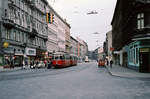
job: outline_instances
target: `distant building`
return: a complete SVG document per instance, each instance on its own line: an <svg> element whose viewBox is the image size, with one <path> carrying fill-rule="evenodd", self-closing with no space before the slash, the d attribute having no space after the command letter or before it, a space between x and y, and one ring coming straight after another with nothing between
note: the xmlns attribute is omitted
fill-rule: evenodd
<svg viewBox="0 0 150 99"><path fill-rule="evenodd" d="M101 47L96 48L92 53L92 56L94 60L98 60L98 49Z"/></svg>
<svg viewBox="0 0 150 99"><path fill-rule="evenodd" d="M77 37L76 39L78 42L78 46L77 44L78 50L78 56L81 61L84 61L86 55L87 57L88 53L88 46L86 42L81 39Z"/></svg>
<svg viewBox="0 0 150 99"><path fill-rule="evenodd" d="M99 47L98 50L98 58L97 56L98 60L104 60L105 59L104 55L104 51L103 47Z"/></svg>
<svg viewBox="0 0 150 99"><path fill-rule="evenodd" d="M70 53L75 55L78 56L78 42L75 38L71 36L71 41L70 39L71 43L71 49Z"/></svg>
<svg viewBox="0 0 150 99"><path fill-rule="evenodd" d="M109 61L110 60L112 59L112 55L114 48L112 46L112 31L110 31L106 33L106 41L104 43L104 47L105 59L106 57ZM114 59L114 61L115 61L115 60Z"/></svg>

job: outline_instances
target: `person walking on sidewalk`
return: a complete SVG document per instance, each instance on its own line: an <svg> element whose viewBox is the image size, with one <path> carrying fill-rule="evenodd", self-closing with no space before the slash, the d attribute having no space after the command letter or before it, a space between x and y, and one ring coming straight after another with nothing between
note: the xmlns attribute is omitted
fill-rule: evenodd
<svg viewBox="0 0 150 99"><path fill-rule="evenodd" d="M110 62L110 67L112 68L113 61L111 59Z"/></svg>

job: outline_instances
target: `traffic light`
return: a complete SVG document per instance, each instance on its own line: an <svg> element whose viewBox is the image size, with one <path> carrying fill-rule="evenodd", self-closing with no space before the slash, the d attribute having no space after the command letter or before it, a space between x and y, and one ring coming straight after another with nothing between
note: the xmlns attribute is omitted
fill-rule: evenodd
<svg viewBox="0 0 150 99"><path fill-rule="evenodd" d="M54 21L54 14L52 13L53 14L49 14L51 15L51 20L50 18L52 24Z"/></svg>
<svg viewBox="0 0 150 99"><path fill-rule="evenodd" d="M48 23L52 24L54 21L54 14L50 13L46 13L46 23Z"/></svg>
<svg viewBox="0 0 150 99"><path fill-rule="evenodd" d="M50 17L50 13L46 13L46 23L51 23Z"/></svg>

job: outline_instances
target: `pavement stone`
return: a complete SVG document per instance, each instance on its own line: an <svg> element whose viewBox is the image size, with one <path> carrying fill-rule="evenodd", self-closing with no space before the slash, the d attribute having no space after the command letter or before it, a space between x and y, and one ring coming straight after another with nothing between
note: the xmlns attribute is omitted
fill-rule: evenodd
<svg viewBox="0 0 150 99"><path fill-rule="evenodd" d="M150 79L150 73L141 73L135 70L130 69L126 67L115 65L113 65L111 69L110 66L106 66L107 69L112 76L122 77L131 78L141 78Z"/></svg>

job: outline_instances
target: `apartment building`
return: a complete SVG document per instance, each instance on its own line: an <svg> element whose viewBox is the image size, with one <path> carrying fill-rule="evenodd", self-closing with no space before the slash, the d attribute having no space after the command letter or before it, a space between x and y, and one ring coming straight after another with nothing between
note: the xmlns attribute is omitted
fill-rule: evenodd
<svg viewBox="0 0 150 99"><path fill-rule="evenodd" d="M46 47L46 41L48 40L47 31L48 25L47 27L46 20L46 7L48 3L47 0L0 0L0 42L1 46L0 50L1 54L0 62L3 62L0 64L7 64L8 59L9 61L13 60L14 64L18 66L21 66L24 60L28 61L28 63L32 60L38 59L42 59L43 58L47 48Z"/></svg>

